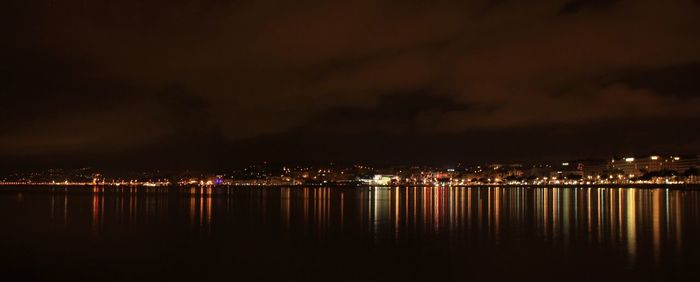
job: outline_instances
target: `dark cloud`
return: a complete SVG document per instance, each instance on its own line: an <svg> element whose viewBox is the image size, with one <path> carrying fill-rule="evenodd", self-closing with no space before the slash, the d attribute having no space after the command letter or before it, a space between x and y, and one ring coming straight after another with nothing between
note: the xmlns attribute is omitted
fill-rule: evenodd
<svg viewBox="0 0 700 282"><path fill-rule="evenodd" d="M199 155L222 154L235 159L250 159L263 153L245 148L284 147L280 144L294 140L326 140L323 146L348 149L348 155L372 161L373 156L362 156L352 140L375 135L397 140L412 136L426 142L386 141L399 151L440 144L469 147L478 134L484 143L506 145L493 140L522 137L527 132L566 128L572 132L602 128L604 124L642 124L634 130L663 131L667 124L697 124L699 103L696 80L700 58L700 12L697 1L578 1L223 1L95 1L11 1L3 5L2 29L11 41L2 54L2 99L5 110L0 115L0 155L19 159L47 156L104 156L167 155L178 150L182 159L197 160ZM695 131L689 130L687 139L640 141L639 147L669 147L699 150ZM319 154L290 149L267 157L284 159L324 158ZM521 156L557 155L545 146L532 145L549 137L539 137L525 143L532 148ZM593 136L582 133L570 141L591 146ZM480 151L456 150L455 158L478 155ZM328 158L342 154L328 152Z"/></svg>
<svg viewBox="0 0 700 282"><path fill-rule="evenodd" d="M310 123L314 129L334 133L342 132L347 134L358 133L392 133L396 134L409 133L419 133L425 129L418 124L420 116L433 112L438 113L448 111L464 110L469 106L453 101L449 95L441 94L429 89L427 90L420 90L410 93L401 93L382 96L377 103L366 108L350 107L340 107L330 109L320 114Z"/></svg>
<svg viewBox="0 0 700 282"><path fill-rule="evenodd" d="M608 78L608 81L622 82L636 88L649 89L660 95L669 96L691 101L700 98L700 80L697 79L700 77L700 63L691 63L693 64L676 65L660 68L641 70L633 70Z"/></svg>
<svg viewBox="0 0 700 282"><path fill-rule="evenodd" d="M619 1L617 0L575 0L573 1L569 1L561 8L560 13L564 14L577 13L586 10L595 10L607 8Z"/></svg>

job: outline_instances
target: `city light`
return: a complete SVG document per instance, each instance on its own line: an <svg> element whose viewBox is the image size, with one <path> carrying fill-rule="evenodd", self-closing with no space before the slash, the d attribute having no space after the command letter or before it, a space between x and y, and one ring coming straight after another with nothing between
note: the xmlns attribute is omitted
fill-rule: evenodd
<svg viewBox="0 0 700 282"><path fill-rule="evenodd" d="M433 167L429 166L403 166L376 168L364 165L338 166L307 166L281 165L277 168L264 165L252 165L239 171L233 171L229 173L206 173L199 175L166 176L162 174L142 173L128 177L110 177L108 173L84 168L75 170L55 170L0 176L0 185L69 186L120 186L143 187L170 186L204 186L208 187L243 186L437 186L508 186L531 185L600 185L619 184L680 185L700 183L696 170L700 165L700 157L688 155L681 163L679 156L652 155L644 158L625 157L623 162L615 162L615 158L604 160L586 160L559 162L560 166L548 164L525 165L519 164L483 164L472 166Z"/></svg>

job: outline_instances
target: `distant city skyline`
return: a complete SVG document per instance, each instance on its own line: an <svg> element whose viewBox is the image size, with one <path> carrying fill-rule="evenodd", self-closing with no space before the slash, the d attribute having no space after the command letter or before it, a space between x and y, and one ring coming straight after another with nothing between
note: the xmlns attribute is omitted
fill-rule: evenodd
<svg viewBox="0 0 700 282"><path fill-rule="evenodd" d="M127 173L95 168L63 169L51 169L27 172L16 172L0 176L0 185L81 185L180 186L184 185L207 186L247 186L251 185L282 186L315 185L326 186L399 185L420 186L522 185L556 185L663 184L667 185L686 184L699 184L700 155L657 155L639 155L598 159L568 160L556 163L530 164L526 165L514 163L488 163L477 165L466 165L462 163L438 166L407 164L376 167L364 164L344 164L330 163L317 165L258 163L237 169L220 169L204 171L133 170Z"/></svg>

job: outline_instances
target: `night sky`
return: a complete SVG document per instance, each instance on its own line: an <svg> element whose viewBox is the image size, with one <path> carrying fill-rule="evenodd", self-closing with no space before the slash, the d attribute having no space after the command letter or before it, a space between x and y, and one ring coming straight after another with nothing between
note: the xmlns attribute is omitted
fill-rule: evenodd
<svg viewBox="0 0 700 282"><path fill-rule="evenodd" d="M0 168L57 166L217 168L262 161L281 162L339 162L435 164L497 162L533 162L627 154L700 153L700 1L651 0L609 1L599 0L539 1L502 0L496 1L336 1L49 0L9 1L0 4L0 31L4 42L0 48Z"/></svg>

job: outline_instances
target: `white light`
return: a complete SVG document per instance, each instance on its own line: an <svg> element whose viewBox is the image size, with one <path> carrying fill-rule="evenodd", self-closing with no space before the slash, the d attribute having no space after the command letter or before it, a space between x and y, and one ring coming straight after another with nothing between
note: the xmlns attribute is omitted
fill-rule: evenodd
<svg viewBox="0 0 700 282"><path fill-rule="evenodd" d="M651 160L658 160L659 157L657 156L651 156Z"/></svg>
<svg viewBox="0 0 700 282"><path fill-rule="evenodd" d="M624 161L629 162L633 162L635 159L633 157L629 157L624 159L626 160Z"/></svg>

